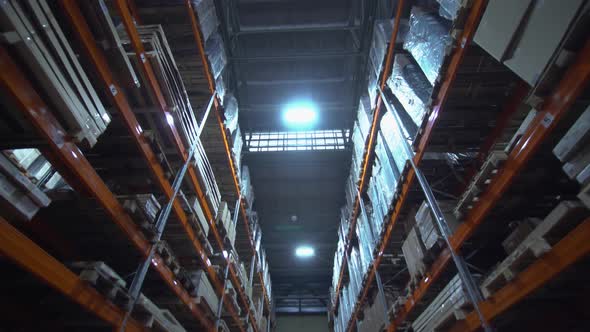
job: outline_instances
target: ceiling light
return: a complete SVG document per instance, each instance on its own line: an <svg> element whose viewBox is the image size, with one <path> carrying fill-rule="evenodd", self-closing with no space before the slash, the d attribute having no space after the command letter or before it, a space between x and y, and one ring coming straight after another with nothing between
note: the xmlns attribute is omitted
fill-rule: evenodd
<svg viewBox="0 0 590 332"><path fill-rule="evenodd" d="M303 258L307 257L311 257L315 255L315 251L312 247L308 246L301 246L296 248L295 254L297 257L301 257Z"/></svg>
<svg viewBox="0 0 590 332"><path fill-rule="evenodd" d="M310 102L296 102L287 105L283 113L283 119L286 124L291 127L301 128L302 127L308 127L313 125L316 123L318 115L316 106Z"/></svg>

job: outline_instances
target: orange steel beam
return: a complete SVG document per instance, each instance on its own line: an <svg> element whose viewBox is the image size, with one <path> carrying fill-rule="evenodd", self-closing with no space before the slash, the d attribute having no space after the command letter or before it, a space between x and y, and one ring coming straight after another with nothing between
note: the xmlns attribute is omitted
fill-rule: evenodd
<svg viewBox="0 0 590 332"><path fill-rule="evenodd" d="M360 177L360 182L358 188L359 194L355 196L355 200L349 229L345 241L345 251L347 251L350 243L355 232L356 221L360 210L360 197L366 189L365 185L368 180L368 176L376 142L376 136L379 129L379 121L381 117L382 98L379 93L372 121L370 132L365 145L363 162ZM402 14L404 5L404 0L398 0L394 25L387 52L385 64L383 70L380 85L380 89L384 89L391 70L394 57L394 52ZM335 300L332 310L334 313L338 306L340 291L342 287L343 278L347 263L347 255L344 255L343 257L335 294Z"/></svg>
<svg viewBox="0 0 590 332"><path fill-rule="evenodd" d="M204 73L207 79L208 86L211 93L215 92L215 82L209 65L204 47L204 43L198 18L195 14L195 10L190 0L185 0L188 15L191 22L191 26L199 54L199 57L204 68ZM239 181L234 163L232 158L229 140L223 122L222 107L218 98L215 98L214 105L216 112L216 117L221 133L234 185L238 195L241 193ZM248 238L252 254L255 258L256 254L252 235L250 231L249 223L245 203L241 202L240 209L244 223L245 230ZM262 291L266 309L270 313L270 300L265 288L262 274L258 272L259 281L262 286ZM256 258L253 263L256 264Z"/></svg>
<svg viewBox="0 0 590 332"><path fill-rule="evenodd" d="M497 140L502 134L510 122L511 118L518 110L523 101L526 97L530 89L527 83L523 81L519 81L517 85L513 90L507 102L503 105L501 113L498 116L494 127L491 133L486 138L480 147L475 164L470 169L466 171L465 181L457 187L457 192L461 193L466 189L469 184L471 179L476 175L478 170L484 162L487 155Z"/></svg>
<svg viewBox="0 0 590 332"><path fill-rule="evenodd" d="M75 1L71 0L63 0L62 5L73 26L79 40L90 62L94 64L98 76L103 83L106 91L106 95L110 96L111 101L120 114L122 119L132 136L140 152L146 161L153 176L156 182L169 200L172 196L173 192L171 185L164 175L164 172L148 142L145 138L142 133L141 127L120 87L115 80L110 70L105 57L98 48L90 30L80 10ZM187 216L182 207L178 198L176 198L173 204L173 211L183 226L196 251L204 267L209 275L218 275L211 264L208 264L208 258L199 240L195 235ZM239 316L228 300L224 304L236 322L239 322ZM219 284L214 286L219 290L223 289L223 285L217 280ZM211 215L207 215L209 220L213 220ZM219 236L215 229L216 236Z"/></svg>
<svg viewBox="0 0 590 332"><path fill-rule="evenodd" d="M151 246L115 197L78 148L67 136L65 132L29 82L25 79L25 75L12 60L4 48L0 46L0 83L3 89L13 97L17 106L29 120L40 136L46 140L49 146L48 157L64 177L76 188L78 192L88 193L102 206L111 219L123 232L143 257L147 257ZM194 300L176 280L174 275L159 256L153 258L154 267L172 291L188 308L201 324L209 330L213 328L212 322L207 319L202 311L194 305Z"/></svg>
<svg viewBox="0 0 590 332"><path fill-rule="evenodd" d="M145 57L145 51L129 9L128 1L135 8L134 1L118 0L115 3L132 44L134 50L140 62L140 68L144 74L148 83L149 88L156 98L156 102L162 111L167 114L167 107L159 84L154 74L153 69ZM215 217L211 211L204 197L202 189L199 183L193 165L188 170L189 176L199 198L199 201L210 224L210 228L219 247L223 249L223 241L215 225ZM241 300L244 306L247 310L255 331L257 328L256 320L250 307L250 303L243 289L240 285L239 279L233 265L230 264L229 274L234 287L238 291ZM174 125L169 125L174 137L176 147L183 160L186 161L188 156L182 141ZM224 295L224 287L222 282L214 271L208 272L209 277L220 296ZM187 234L192 234L192 228L187 223L185 227ZM239 322L239 318L235 314L234 319L241 329L244 329ZM228 300L224 302L225 306L229 308L231 305ZM200 246L199 240L195 238L194 244ZM229 256L227 260L229 265Z"/></svg>
<svg viewBox="0 0 590 332"><path fill-rule="evenodd" d="M574 63L569 67L552 93L545 101L528 129L513 149L501 170L492 180L490 184L478 202L466 217L449 240L454 250L459 250L463 244L475 231L511 184L514 179L524 167L559 121L564 116L590 80L590 38L578 54ZM388 331L393 332L405 319L425 294L431 284L440 276L451 259L447 249L437 258L424 278L396 316L390 325Z"/></svg>
<svg viewBox="0 0 590 332"><path fill-rule="evenodd" d="M561 240L547 253L538 259L531 265L522 272L513 280L494 294L488 299L479 303L483 316L489 321L495 318L554 278L559 274L578 261L590 254L590 218L589 218L579 225ZM458 331L470 332L477 331L480 327L479 320L476 313L470 312L465 319L458 322L449 330L453 332Z"/></svg>
<svg viewBox="0 0 590 332"><path fill-rule="evenodd" d="M487 1L483 0L476 0L472 5L461 36L456 40L456 44L443 80L440 88L434 101L434 107L429 117L418 145L414 158L414 164L419 165L422 159L438 118L439 114L443 109L456 76L459 67L465 55L467 48L473 37L485 8ZM415 174L413 169L409 167L407 175L402 183L401 193L396 202L391 216L387 224L385 233L378 250L377 255L368 274L367 280L354 309L348 326L349 330L361 311L362 304L367 297L384 252L388 244L394 228L404 203L409 193ZM449 257L451 253L447 253Z"/></svg>
<svg viewBox="0 0 590 332"><path fill-rule="evenodd" d="M126 313L107 299L86 282L82 280L65 266L20 232L0 216L0 253L50 286L89 312L115 328L119 326ZM127 325L127 330L138 332L146 330L136 320L130 319Z"/></svg>

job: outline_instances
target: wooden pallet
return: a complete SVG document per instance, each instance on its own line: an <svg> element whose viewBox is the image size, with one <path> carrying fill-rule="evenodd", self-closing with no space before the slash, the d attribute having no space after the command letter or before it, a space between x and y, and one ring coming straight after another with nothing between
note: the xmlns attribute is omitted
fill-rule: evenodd
<svg viewBox="0 0 590 332"><path fill-rule="evenodd" d="M129 300L129 296L126 290L126 283L119 275L103 262L99 261L93 261L89 262L81 261L70 264L71 269L79 273L79 278L93 285L95 289L113 303L120 304L124 304Z"/></svg>
<svg viewBox="0 0 590 332"><path fill-rule="evenodd" d="M157 216L153 220L145 213L137 200L135 196L118 196L118 199L122 201L122 205L125 210L132 218L136 225L138 225L146 237L151 241L155 241L157 237L157 231L156 224ZM157 204L158 210L160 209L157 200L150 193L151 199Z"/></svg>
<svg viewBox="0 0 590 332"><path fill-rule="evenodd" d="M492 178L497 174L507 158L507 154L503 151L491 151L486 160L461 197L458 203L453 211L453 215L459 220L476 204L479 199L480 195L490 183Z"/></svg>
<svg viewBox="0 0 590 332"><path fill-rule="evenodd" d="M151 329L152 331L165 332L187 332L184 328L170 312L169 310L162 310L149 299L142 294L140 296L134 308L133 317L140 322L146 327Z"/></svg>
<svg viewBox="0 0 590 332"><path fill-rule="evenodd" d="M588 211L580 202L574 201L562 201L535 228L514 251L495 268L481 284L481 289L483 294L486 298L515 278L521 272L539 257L552 249L552 243L557 242L559 235L567 232L562 231L565 228L571 228L589 214Z"/></svg>
<svg viewBox="0 0 590 332"><path fill-rule="evenodd" d="M170 247L166 241L162 240L156 246L156 252L175 275L179 274L181 270L181 267L178 261Z"/></svg>

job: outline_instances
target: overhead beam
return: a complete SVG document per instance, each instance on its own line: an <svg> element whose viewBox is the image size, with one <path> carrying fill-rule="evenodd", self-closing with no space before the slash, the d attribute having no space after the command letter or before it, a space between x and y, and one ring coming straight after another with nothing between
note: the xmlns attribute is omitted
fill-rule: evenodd
<svg viewBox="0 0 590 332"><path fill-rule="evenodd" d="M234 35L239 37L244 36L257 35L264 34L287 33L312 32L351 32L361 28L358 26L338 25L324 26L314 26L309 25L305 26L289 26L267 27L252 27L248 28L240 27L240 31Z"/></svg>
<svg viewBox="0 0 590 332"><path fill-rule="evenodd" d="M336 58L345 58L365 56L363 52L339 52L329 53L327 52L323 53L319 52L317 53L299 54L287 55L265 56L246 56L232 57L229 59L238 62L249 62L272 61L280 61L303 60L331 59Z"/></svg>

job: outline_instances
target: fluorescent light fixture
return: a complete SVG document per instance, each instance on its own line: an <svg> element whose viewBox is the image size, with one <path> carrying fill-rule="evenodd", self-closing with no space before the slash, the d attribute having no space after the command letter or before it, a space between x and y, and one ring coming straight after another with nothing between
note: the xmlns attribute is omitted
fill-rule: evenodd
<svg viewBox="0 0 590 332"><path fill-rule="evenodd" d="M315 251L312 247L308 246L301 246L296 248L295 253L296 256L299 257L305 258L306 257L311 257L315 255Z"/></svg>
<svg viewBox="0 0 590 332"><path fill-rule="evenodd" d="M310 102L304 101L302 102L296 102L288 104L285 108L283 115L283 119L285 123L289 126L294 127L308 127L314 125L317 121L318 114L316 106Z"/></svg>

